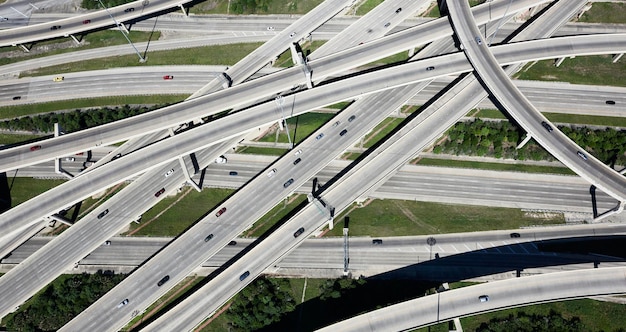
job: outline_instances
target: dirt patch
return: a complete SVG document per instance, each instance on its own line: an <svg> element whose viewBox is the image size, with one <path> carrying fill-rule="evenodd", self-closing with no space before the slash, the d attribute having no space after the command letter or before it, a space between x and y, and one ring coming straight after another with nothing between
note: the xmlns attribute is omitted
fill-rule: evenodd
<svg viewBox="0 0 626 332"><path fill-rule="evenodd" d="M559 80L559 78L555 76L551 75L544 75L540 77L544 80Z"/></svg>

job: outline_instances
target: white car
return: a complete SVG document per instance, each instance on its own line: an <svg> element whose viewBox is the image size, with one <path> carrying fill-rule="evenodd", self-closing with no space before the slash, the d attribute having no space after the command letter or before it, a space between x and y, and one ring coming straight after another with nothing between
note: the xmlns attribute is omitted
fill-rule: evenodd
<svg viewBox="0 0 626 332"><path fill-rule="evenodd" d="M301 154L302 152L302 150L300 149L296 151L294 155L297 156Z"/></svg>
<svg viewBox="0 0 626 332"><path fill-rule="evenodd" d="M222 164L227 163L227 158L223 156L221 156L215 159L215 163L217 163Z"/></svg>
<svg viewBox="0 0 626 332"><path fill-rule="evenodd" d="M74 162L75 160L75 158L73 157L67 157L66 156L65 161Z"/></svg>
<svg viewBox="0 0 626 332"><path fill-rule="evenodd" d="M116 308L120 308L124 306L130 302L128 301L130 300L126 299L124 300L116 306L118 307Z"/></svg>
<svg viewBox="0 0 626 332"><path fill-rule="evenodd" d="M165 177L167 177L174 173L174 169L171 169L165 173Z"/></svg>
<svg viewBox="0 0 626 332"><path fill-rule="evenodd" d="M293 38L296 34L296 32L292 32L289 36L291 38Z"/></svg>
<svg viewBox="0 0 626 332"><path fill-rule="evenodd" d="M273 168L275 169L270 170L267 174L268 179L269 178L273 176L277 171L277 169Z"/></svg>
<svg viewBox="0 0 626 332"><path fill-rule="evenodd" d="M272 26L270 26L266 28L268 29L266 30L270 31L274 31L276 29Z"/></svg>

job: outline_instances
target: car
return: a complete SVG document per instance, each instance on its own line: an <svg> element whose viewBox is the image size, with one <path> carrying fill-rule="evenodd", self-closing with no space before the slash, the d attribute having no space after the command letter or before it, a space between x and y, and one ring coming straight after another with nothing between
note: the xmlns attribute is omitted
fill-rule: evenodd
<svg viewBox="0 0 626 332"><path fill-rule="evenodd" d="M239 281L242 281L247 278L250 274L250 273L251 272L248 271L244 272L244 273L240 275L239 279L241 280Z"/></svg>
<svg viewBox="0 0 626 332"><path fill-rule="evenodd" d="M352 122L356 117L355 115L351 115L353 116L349 117L348 122Z"/></svg>
<svg viewBox="0 0 626 332"><path fill-rule="evenodd" d="M380 245L383 244L383 240L381 239L373 239L372 242L372 244L376 245Z"/></svg>
<svg viewBox="0 0 626 332"><path fill-rule="evenodd" d="M390 22L388 22L383 26L385 27L389 27L390 26Z"/></svg>
<svg viewBox="0 0 626 332"><path fill-rule="evenodd" d="M368 28L367 33L372 33L373 31L373 29L369 29Z"/></svg>
<svg viewBox="0 0 626 332"><path fill-rule="evenodd" d="M111 241L105 241L104 245L109 246L111 245Z"/></svg>
<svg viewBox="0 0 626 332"><path fill-rule="evenodd" d="M10 20L6 17L0 17L0 21L7 21Z"/></svg>
<svg viewBox="0 0 626 332"><path fill-rule="evenodd" d="M325 136L323 135L325 134L321 133L320 134L316 136L316 140L319 140Z"/></svg>
<svg viewBox="0 0 626 332"><path fill-rule="evenodd" d="M123 154L119 153L117 154L111 158L111 161L115 160L121 157L122 155Z"/></svg>
<svg viewBox="0 0 626 332"><path fill-rule="evenodd" d="M20 100L21 98L21 96L15 96L11 99L14 100Z"/></svg>
<svg viewBox="0 0 626 332"><path fill-rule="evenodd" d="M159 287L166 283L170 278L170 277L171 276L167 275L163 277L157 284Z"/></svg>
<svg viewBox="0 0 626 332"><path fill-rule="evenodd" d="M64 76L56 76L58 77L54 77L53 80L55 82L59 82L64 81Z"/></svg>
<svg viewBox="0 0 626 332"><path fill-rule="evenodd" d="M336 121L332 126L333 128L339 125L340 123L340 121Z"/></svg>
<svg viewBox="0 0 626 332"><path fill-rule="evenodd" d="M519 238L522 236L518 233L510 233L510 237L513 238Z"/></svg>
<svg viewBox="0 0 626 332"><path fill-rule="evenodd" d="M61 26L60 25L57 25L53 26L49 29L52 30L56 30L61 29Z"/></svg>
<svg viewBox="0 0 626 332"><path fill-rule="evenodd" d="M105 216L109 213L109 210L107 209L103 211L96 217L99 219L103 218Z"/></svg>
<svg viewBox="0 0 626 332"><path fill-rule="evenodd" d="M218 157L215 159L215 163L224 164L222 163L227 163L227 158L222 155L223 156Z"/></svg>
<svg viewBox="0 0 626 332"><path fill-rule="evenodd" d="M36 151L41 149L41 145L37 145L30 147L30 151Z"/></svg>
<svg viewBox="0 0 626 332"><path fill-rule="evenodd" d="M290 186L294 181L294 180L295 179L291 178L283 184L284 188L286 188Z"/></svg>
<svg viewBox="0 0 626 332"><path fill-rule="evenodd" d="M267 177L269 178L273 176L277 171L275 168L271 170L267 173Z"/></svg>
<svg viewBox="0 0 626 332"><path fill-rule="evenodd" d="M489 301L489 296L487 295L483 295L479 296L480 303L481 302L485 302Z"/></svg>
<svg viewBox="0 0 626 332"><path fill-rule="evenodd" d="M435 69L435 67L434 66L430 66L425 69L428 71L430 71Z"/></svg>
<svg viewBox="0 0 626 332"><path fill-rule="evenodd" d="M228 245L233 246L237 245L237 242L233 240L229 242Z"/></svg>
<svg viewBox="0 0 626 332"><path fill-rule="evenodd" d="M291 38L293 38L296 34L296 32L292 32L289 36Z"/></svg>
<svg viewBox="0 0 626 332"><path fill-rule="evenodd" d="M159 197L161 195L165 192L165 188L162 188L154 194L156 196L154 197Z"/></svg>
<svg viewBox="0 0 626 332"><path fill-rule="evenodd" d="M78 152L80 153L77 153L74 155L81 156L85 154L82 152Z"/></svg>
<svg viewBox="0 0 626 332"><path fill-rule="evenodd" d="M301 158L296 158L298 159L294 160L293 165L296 165L301 162Z"/></svg>
<svg viewBox="0 0 626 332"><path fill-rule="evenodd" d="M302 150L300 149L296 151L294 155L295 156L297 156L301 154L302 152Z"/></svg>
<svg viewBox="0 0 626 332"><path fill-rule="evenodd" d="M401 12L402 10L402 8L398 8L395 12L397 14Z"/></svg>
<svg viewBox="0 0 626 332"><path fill-rule="evenodd" d="M205 236L204 242L207 242L211 240L214 236L213 234L209 234L206 238Z"/></svg>
<svg viewBox="0 0 626 332"><path fill-rule="evenodd" d="M91 20L89 19L85 20L84 21L83 19L82 24L87 24L91 23Z"/></svg>
<svg viewBox="0 0 626 332"><path fill-rule="evenodd" d="M345 129L340 132L340 136L344 136L347 132L347 129Z"/></svg>
<svg viewBox="0 0 626 332"><path fill-rule="evenodd" d="M266 30L270 31L274 31L276 29L272 26L270 26L266 28L268 29Z"/></svg>
<svg viewBox="0 0 626 332"><path fill-rule="evenodd" d="M299 228L293 235L294 235L294 238L296 238L301 235L304 231L305 229L303 227Z"/></svg>
<svg viewBox="0 0 626 332"><path fill-rule="evenodd" d="M173 169L171 169L164 174L165 176L166 177L167 177L174 173L175 170Z"/></svg>
<svg viewBox="0 0 626 332"><path fill-rule="evenodd" d="M577 151L577 155L581 158L586 161L588 160L587 156L582 152L581 151Z"/></svg>
<svg viewBox="0 0 626 332"><path fill-rule="evenodd" d="M116 306L118 307L116 308L120 308L124 306L130 302L128 301L130 300L126 299L124 300Z"/></svg>
<svg viewBox="0 0 626 332"><path fill-rule="evenodd" d="M475 37L475 41L476 41L478 45L482 45L482 41L480 37L476 36L478 37Z"/></svg>
<svg viewBox="0 0 626 332"><path fill-rule="evenodd" d="M604 102L608 105L614 105L616 104L615 101L611 100L608 100Z"/></svg>
<svg viewBox="0 0 626 332"><path fill-rule="evenodd" d="M73 157L66 157L65 160L66 161L70 162L74 162L75 160L75 158Z"/></svg>
<svg viewBox="0 0 626 332"><path fill-rule="evenodd" d="M226 207L222 207L216 214L216 217L219 217L227 210Z"/></svg>
<svg viewBox="0 0 626 332"><path fill-rule="evenodd" d="M548 132L552 132L553 131L553 127L552 129L551 125L544 121L542 121L542 125Z"/></svg>
<svg viewBox="0 0 626 332"><path fill-rule="evenodd" d="M238 174L239 173L235 171L231 171L230 170L229 175L233 176L237 176Z"/></svg>
<svg viewBox="0 0 626 332"><path fill-rule="evenodd" d="M165 80L171 80L175 77L172 75L164 75L163 78Z"/></svg>
<svg viewBox="0 0 626 332"><path fill-rule="evenodd" d="M133 12L135 9L131 7L132 8L128 8L123 11L125 12Z"/></svg>

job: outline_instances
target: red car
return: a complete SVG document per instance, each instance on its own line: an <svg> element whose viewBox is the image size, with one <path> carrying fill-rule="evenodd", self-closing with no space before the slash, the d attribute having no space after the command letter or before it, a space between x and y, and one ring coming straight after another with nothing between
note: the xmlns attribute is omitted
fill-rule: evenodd
<svg viewBox="0 0 626 332"><path fill-rule="evenodd" d="M87 19L88 20L85 20L81 23L86 24L92 23L91 22L91 20Z"/></svg>
<svg viewBox="0 0 626 332"><path fill-rule="evenodd" d="M40 150L41 149L41 145L36 145L34 146L33 146L29 149L32 151Z"/></svg>
<svg viewBox="0 0 626 332"><path fill-rule="evenodd" d="M160 190L155 193L155 197L158 197L166 191L164 190L166 189L162 188Z"/></svg>
<svg viewBox="0 0 626 332"><path fill-rule="evenodd" d="M175 77L172 75L166 75L162 77L164 78L162 79L167 80L171 80Z"/></svg>
<svg viewBox="0 0 626 332"><path fill-rule="evenodd" d="M222 208L216 213L216 217L218 217L222 215L226 210L226 208L224 207Z"/></svg>

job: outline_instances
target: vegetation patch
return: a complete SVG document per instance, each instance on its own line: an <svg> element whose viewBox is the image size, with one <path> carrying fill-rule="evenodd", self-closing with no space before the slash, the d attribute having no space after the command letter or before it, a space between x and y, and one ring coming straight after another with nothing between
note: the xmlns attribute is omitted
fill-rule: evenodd
<svg viewBox="0 0 626 332"><path fill-rule="evenodd" d="M82 44L76 45L73 41L66 39L61 40L59 39L38 42L32 47L30 52L26 53L21 50L14 47L4 47L0 48L0 65L4 65L30 59L59 54L69 53L78 50L92 49L97 48L116 45L122 45L128 43L124 36L118 31L110 30L104 30L90 33L84 36ZM160 35L160 31L150 32L130 31L129 38L134 42L142 42L159 39Z"/></svg>
<svg viewBox="0 0 626 332"><path fill-rule="evenodd" d="M544 60L525 66L523 70L514 75L515 78L525 80L558 81L580 84L615 86L626 86L626 67L621 63L612 63L612 55L598 55L596 56L579 56L572 59L568 58L558 67L554 66L554 60Z"/></svg>
<svg viewBox="0 0 626 332"><path fill-rule="evenodd" d="M147 54L149 60L144 63L140 63L136 54L130 54L113 57L101 58L68 63L60 65L46 67L29 72L28 76L55 75L53 74L124 67L143 66L174 65L233 65L263 44L261 43L239 43L241 44L218 45L190 48L179 50L153 51Z"/></svg>
<svg viewBox="0 0 626 332"><path fill-rule="evenodd" d="M64 325L124 279L125 275L99 272L95 274L84 274L59 277L20 308L17 312L10 314L2 320L9 331L56 331Z"/></svg>
<svg viewBox="0 0 626 332"><path fill-rule="evenodd" d="M373 9L384 1L385 0L364 0L359 6L356 12L356 15L362 16L368 13Z"/></svg>
<svg viewBox="0 0 626 332"><path fill-rule="evenodd" d="M123 96L101 97L81 99L75 99L31 104L15 105L0 107L0 116L5 119L12 119L12 118L49 112L68 110L73 110L83 108L91 108L99 106L108 106L113 107L123 105L127 105L142 104L146 105L163 104L172 104L184 100L189 95L152 95L148 96Z"/></svg>
<svg viewBox="0 0 626 332"><path fill-rule="evenodd" d="M303 14L307 13L321 3L324 0L230 0L209 0L202 3L195 5L190 12L200 14L234 14L238 15L257 14Z"/></svg>
<svg viewBox="0 0 626 332"><path fill-rule="evenodd" d="M200 192L190 189L186 196L182 199L178 200L178 196L169 196L162 200L141 216L141 224L132 223L130 231L136 236L177 236L190 226L203 217L234 191L229 189L206 188ZM137 232L134 230L140 228Z"/></svg>
<svg viewBox="0 0 626 332"><path fill-rule="evenodd" d="M149 107L142 106L138 107L133 107L126 105L121 107L89 109L84 111L80 110L75 110L72 112L50 113L33 116L26 116L0 122L0 128L10 130L22 130L43 133L51 133L54 129L54 123L59 123L66 133L85 129L112 122L148 112L165 106L167 105L157 105Z"/></svg>
<svg viewBox="0 0 626 332"><path fill-rule="evenodd" d="M329 113L319 113L309 112L286 120L290 134L289 135L293 143L298 144L318 129L325 123L335 116L335 114ZM262 142L276 142L276 131L280 129L276 125L268 133L258 140ZM279 143L288 143L289 141L285 130L279 131L278 140Z"/></svg>
<svg viewBox="0 0 626 332"><path fill-rule="evenodd" d="M344 216L349 215L350 219L350 236L373 236L380 237L435 234L440 233L454 233L509 229L514 229L527 226L540 225L550 225L565 222L561 216L547 219L538 219L527 215L519 209L462 205L455 205L435 203L397 200L373 200L361 208L354 205L352 209L348 209L340 214L335 220L342 221ZM326 236L342 236L342 227L334 227Z"/></svg>
<svg viewBox="0 0 626 332"><path fill-rule="evenodd" d="M457 155L465 155L484 156L522 160L545 160L552 161L556 160L545 149L533 141L528 142L520 149L515 149L524 137L521 129L507 121L484 121L479 118L473 121L465 122L459 122L448 131L446 139L440 142L434 147L433 152ZM626 131L607 128L603 130L572 126L561 126L557 128L585 150L607 164L614 163L621 165L626 165Z"/></svg>
<svg viewBox="0 0 626 332"><path fill-rule="evenodd" d="M575 173L568 168L555 166L554 167L522 164L497 163L481 162L475 161L455 160L428 158L420 158L418 164L418 165L427 166L451 167L460 168L490 170L505 171L515 172L552 174L575 175Z"/></svg>
<svg viewBox="0 0 626 332"><path fill-rule="evenodd" d="M579 19L578 22L599 23L626 23L626 4L622 3L600 2L591 2L592 6L590 10L586 11Z"/></svg>

